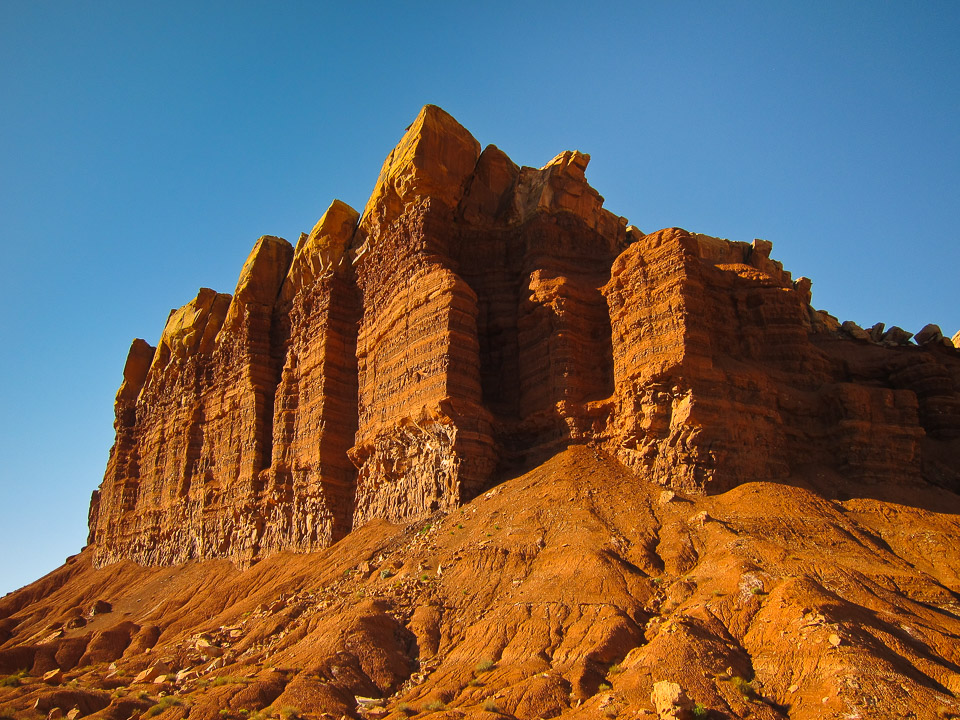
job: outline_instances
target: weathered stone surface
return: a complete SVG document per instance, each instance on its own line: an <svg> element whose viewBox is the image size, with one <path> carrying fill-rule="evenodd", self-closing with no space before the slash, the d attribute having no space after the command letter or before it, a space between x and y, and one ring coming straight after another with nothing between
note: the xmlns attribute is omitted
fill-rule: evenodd
<svg viewBox="0 0 960 720"><path fill-rule="evenodd" d="M480 153L480 145L466 129L439 107L426 105L396 147L385 160L373 192L362 214L361 228L368 236L376 237L387 232L387 226L401 214L406 206L418 198L429 197L435 202L453 208L459 203L465 184L473 172Z"/></svg>
<svg viewBox="0 0 960 720"><path fill-rule="evenodd" d="M241 273L234 298L202 289L195 300L171 314L137 400L117 403L117 438L101 489L91 504L91 540L96 544L98 563L108 562L125 557L148 563L181 562L192 558L228 556L243 564L258 555L263 526L263 498L260 473L269 467L273 402L280 366L272 351L273 307L294 250L283 240L266 236L257 242Z"/></svg>
<svg viewBox="0 0 960 720"><path fill-rule="evenodd" d="M895 346L896 345L903 345L907 344L914 334L908 332L897 326L893 326L882 335L881 342L887 345Z"/></svg>
<svg viewBox="0 0 960 720"><path fill-rule="evenodd" d="M941 329L936 324L927 324L918 332L914 338L918 345L925 345L932 342L939 342L943 337Z"/></svg>
<svg viewBox="0 0 960 720"><path fill-rule="evenodd" d="M693 716L693 703L678 683L666 681L654 682L651 701L655 707L660 720L691 720Z"/></svg>
<svg viewBox="0 0 960 720"><path fill-rule="evenodd" d="M170 316L155 350L140 339L131 346L116 404L116 438L103 483L90 502L90 542L98 565L126 558L154 565L225 556L244 566L274 552L320 550L375 517L400 522L452 509L487 489L505 474L579 442L604 448L643 477L682 493L718 492L755 480L786 480L812 463L869 483L910 484L925 480L960 488L954 462L960 430L960 357L929 326L917 335L924 348L908 344L909 333L879 323L867 331L811 307L811 282L793 278L771 255L770 241L735 242L673 228L645 234L608 210L585 176L589 155L565 151L541 168L519 167L494 145L485 148L441 109L427 105L388 156L363 214L336 200L294 250L284 239L263 236L248 257L232 297L206 289Z"/></svg>
<svg viewBox="0 0 960 720"><path fill-rule="evenodd" d="M853 338L857 340L870 341L871 339L870 333L862 328L854 322L849 320L843 322L841 325L841 329Z"/></svg>

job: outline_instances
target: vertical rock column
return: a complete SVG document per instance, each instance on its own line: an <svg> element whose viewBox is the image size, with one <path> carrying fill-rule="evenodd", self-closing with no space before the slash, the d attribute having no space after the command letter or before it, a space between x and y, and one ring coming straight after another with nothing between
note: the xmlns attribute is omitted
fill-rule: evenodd
<svg viewBox="0 0 960 720"><path fill-rule="evenodd" d="M479 157L479 145L469 133L439 108L427 105L385 162L379 180L364 212L356 238L354 268L364 304L357 346L359 381L359 423L356 445L349 452L358 469L355 526L377 517L398 521L418 518L435 510L451 508L480 491L493 472L494 456L489 417L482 405L476 295L455 270L448 249L456 232L453 213Z"/></svg>
<svg viewBox="0 0 960 720"><path fill-rule="evenodd" d="M122 387L117 407L122 427L97 505L95 562L102 564L126 557L145 564L170 564L198 558L229 557L244 566L259 555L264 524L261 475L270 462L273 397L279 373L270 345L273 308L293 251L282 238L264 237L258 241L243 268L234 297L203 288L192 302L171 313L134 406L129 405L135 383Z"/></svg>
<svg viewBox="0 0 960 720"><path fill-rule="evenodd" d="M357 431L357 378L356 339L360 313L359 298L346 249L354 234L360 214L344 203L334 200L310 234L301 238L275 310L278 325L284 324L284 364L274 406L273 439L273 465L271 473L271 513L262 549L307 551L326 547L351 530L357 471L347 455Z"/></svg>

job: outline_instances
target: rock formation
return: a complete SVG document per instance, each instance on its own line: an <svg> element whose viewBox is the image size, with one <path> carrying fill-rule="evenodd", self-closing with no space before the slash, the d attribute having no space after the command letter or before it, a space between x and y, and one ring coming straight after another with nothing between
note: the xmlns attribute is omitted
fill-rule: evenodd
<svg viewBox="0 0 960 720"><path fill-rule="evenodd" d="M603 199L586 181L587 154L565 151L539 170L517 166L492 144L485 149L442 109L427 105L386 160L362 215L336 200L295 250L281 238L261 237L244 266L233 297L205 289L169 317L156 350L139 339L132 345L116 403L116 439L103 484L90 503L90 538L98 565L126 558L150 565L224 556L244 566L275 551L321 549L374 518L406 522L460 506L518 467L528 466L573 443L592 443L654 483L689 493L714 493L757 479L786 481L800 469L813 463L865 482L907 484L929 481L960 490L960 471L948 459L960 450L960 354L934 325L921 329L915 346L900 328L863 330L810 307L810 281L792 278L770 255L769 241L733 242L672 228L647 235L603 208Z"/></svg>
<svg viewBox="0 0 960 720"><path fill-rule="evenodd" d="M446 113L428 105L389 155L363 214L336 200L295 247L276 237L258 239L231 297L206 289L169 317L156 348L134 340L116 399L116 437L103 483L90 502L90 545L47 576L0 601L0 716L183 720L400 719L431 713L446 720L724 717L781 720L960 716L960 350L933 324L912 333L879 323L868 329L811 308L810 280L795 279L770 257L770 242L732 242L672 227L647 234L609 212L584 178L589 156L565 151L541 169L519 167L493 145L484 149Z"/></svg>

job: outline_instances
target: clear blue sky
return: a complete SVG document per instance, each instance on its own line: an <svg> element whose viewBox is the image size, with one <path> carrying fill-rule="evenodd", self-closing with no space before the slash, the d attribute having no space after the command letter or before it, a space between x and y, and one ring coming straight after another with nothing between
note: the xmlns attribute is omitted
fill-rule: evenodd
<svg viewBox="0 0 960 720"><path fill-rule="evenodd" d="M788 270L814 279L814 305L867 326L879 320L914 331L934 321L950 336L960 328L958 222L960 181L960 2L771 2L483 3L157 2L5 0L0 4L0 229L2 233L0 392L0 594L50 571L85 543L88 496L101 480L112 439L112 403L131 338L156 342L169 310L190 300L202 285L231 293L246 254L261 233L297 240L335 196L361 209L385 157L425 102L444 106L484 144L496 143L520 164L540 166L566 148L592 154L588 177L613 210L647 232L672 225L737 240L768 239Z"/></svg>

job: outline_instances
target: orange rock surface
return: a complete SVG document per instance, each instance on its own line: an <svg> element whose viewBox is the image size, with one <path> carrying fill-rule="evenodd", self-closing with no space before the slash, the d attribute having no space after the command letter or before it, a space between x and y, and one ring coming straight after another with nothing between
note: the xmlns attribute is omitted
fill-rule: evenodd
<svg viewBox="0 0 960 720"><path fill-rule="evenodd" d="M922 346L904 344L908 333L868 333L810 308L810 281L791 279L761 239L747 245L671 228L647 235L602 208L603 199L585 180L588 155L566 151L539 170L518 167L493 145L485 149L442 109L427 105L386 160L363 216L337 200L294 251L281 239L264 237L250 254L232 298L203 289L191 303L172 313L147 370L149 346L135 342L117 401L117 440L103 485L91 504L91 538L98 564L128 558L149 564L226 556L244 565L278 550L322 548L371 519L417 520L439 509L448 511L492 485L505 473L577 441L602 446L647 480L687 492L718 492L752 479L784 479L813 463L871 482L916 484L928 479L955 489L960 483L952 457L960 431L960 354L925 327Z"/></svg>
<svg viewBox="0 0 960 720"><path fill-rule="evenodd" d="M336 200L295 249L282 239L263 236L248 257L232 297L206 289L169 317L156 349L134 340L116 399L116 438L103 483L91 501L89 547L53 574L0 601L0 674L24 672L0 687L0 711L33 718L73 709L90 717L237 718L250 716L394 718L435 711L447 717L711 717L812 718L960 716L960 575L960 351L933 325L911 333L879 324L867 330L811 308L810 280L793 278L772 257L769 241L734 242L673 228L645 234L608 210L585 176L589 155L567 150L539 169L518 166L494 145L484 148L444 110L427 105L387 158L363 214Z"/></svg>

